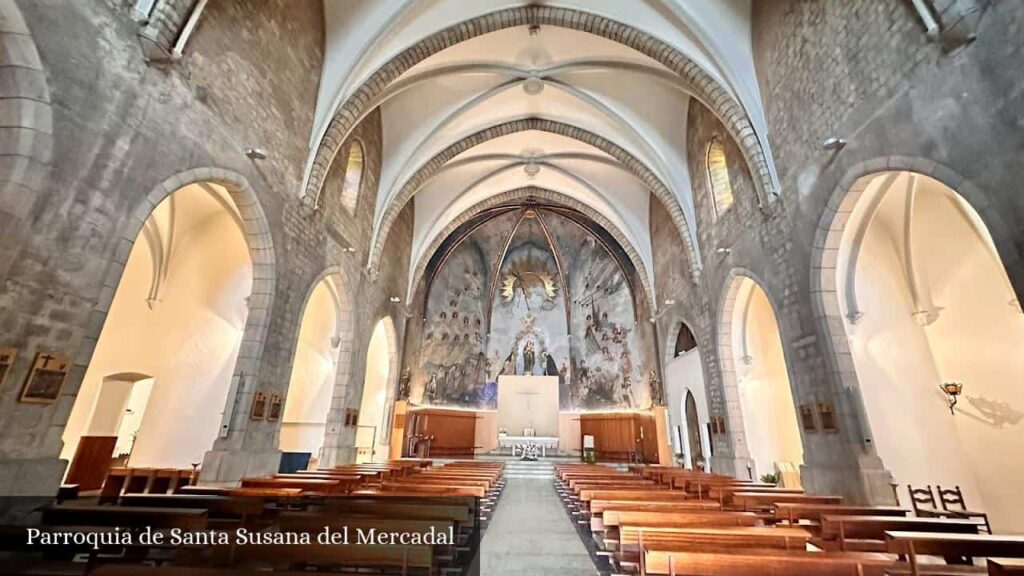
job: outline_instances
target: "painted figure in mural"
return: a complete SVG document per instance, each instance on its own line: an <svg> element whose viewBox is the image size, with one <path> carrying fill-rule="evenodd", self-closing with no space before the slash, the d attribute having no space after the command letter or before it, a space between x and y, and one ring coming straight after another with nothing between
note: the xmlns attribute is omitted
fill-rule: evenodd
<svg viewBox="0 0 1024 576"><path fill-rule="evenodd" d="M524 375L533 375L534 368L536 363L536 357L534 349L534 341L528 340L524 348L523 357Z"/></svg>
<svg viewBox="0 0 1024 576"><path fill-rule="evenodd" d="M560 375L558 367L556 362L552 356L546 352L542 353L545 364L543 368L543 374L546 376L558 376Z"/></svg>
<svg viewBox="0 0 1024 576"><path fill-rule="evenodd" d="M653 367L649 372L648 377L652 404L660 406L665 405L664 392L660 379Z"/></svg>
<svg viewBox="0 0 1024 576"><path fill-rule="evenodd" d="M411 370L407 367L402 371L399 382L398 399L401 400L408 400L410 395Z"/></svg>
<svg viewBox="0 0 1024 576"><path fill-rule="evenodd" d="M425 385L424 392L424 398L430 403L437 401L437 378L435 373L431 373L428 381Z"/></svg>
<svg viewBox="0 0 1024 576"><path fill-rule="evenodd" d="M514 343L512 349L505 360L500 375L516 375L517 352Z"/></svg>
<svg viewBox="0 0 1024 576"><path fill-rule="evenodd" d="M627 373L622 375L622 378L620 382L620 387L619 402L625 407L633 407L633 401L631 391L632 383L630 374Z"/></svg>

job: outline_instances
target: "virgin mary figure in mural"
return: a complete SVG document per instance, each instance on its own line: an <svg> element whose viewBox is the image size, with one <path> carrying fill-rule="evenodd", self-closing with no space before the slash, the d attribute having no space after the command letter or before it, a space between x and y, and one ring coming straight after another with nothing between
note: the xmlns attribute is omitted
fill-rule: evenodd
<svg viewBox="0 0 1024 576"><path fill-rule="evenodd" d="M523 363L524 369L523 371L524 375L533 375L534 368L536 363L536 357L534 349L534 342L530 340L524 345L523 356Z"/></svg>

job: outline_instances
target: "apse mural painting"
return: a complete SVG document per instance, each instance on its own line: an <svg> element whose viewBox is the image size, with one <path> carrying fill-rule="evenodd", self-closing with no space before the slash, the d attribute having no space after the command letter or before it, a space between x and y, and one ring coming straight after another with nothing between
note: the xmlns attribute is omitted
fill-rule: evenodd
<svg viewBox="0 0 1024 576"><path fill-rule="evenodd" d="M570 285L567 297L570 305L571 377L563 397L563 407L578 409L603 409L647 407L651 404L652 362L638 336L632 291L623 268L609 250L611 238L602 238L572 220L563 217L550 219L549 228L560 253L574 255L567 261L565 272Z"/></svg>
<svg viewBox="0 0 1024 576"><path fill-rule="evenodd" d="M498 375L534 375L559 376L568 370L569 353L567 313L560 265L549 239L542 216L534 210L527 210L511 238L498 277L498 283L491 310L491 336L488 352L495 365L500 366Z"/></svg>
<svg viewBox="0 0 1024 576"><path fill-rule="evenodd" d="M433 279L425 310L418 368L412 378L412 398L421 404L484 408L495 408L497 393L491 367L486 355L487 319L490 286L493 279L491 265L505 240L495 229L506 228L510 230L515 221L513 216L492 219L493 227L485 226L471 234L455 247L443 264L442 272Z"/></svg>
<svg viewBox="0 0 1024 576"><path fill-rule="evenodd" d="M638 336L630 275L635 273L623 255L613 255L614 240L601 230L587 228L559 211L529 206L509 212L478 225L455 245L433 273L427 298L419 356L413 376L413 399L427 405L485 409L496 408L498 380L504 375L557 376L562 410L591 410L648 407L652 400L651 385L658 386L648 343Z"/></svg>

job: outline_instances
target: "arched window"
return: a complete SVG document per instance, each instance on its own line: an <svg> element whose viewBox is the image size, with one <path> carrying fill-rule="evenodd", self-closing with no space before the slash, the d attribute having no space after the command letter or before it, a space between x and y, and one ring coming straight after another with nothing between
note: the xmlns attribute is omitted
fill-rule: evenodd
<svg viewBox="0 0 1024 576"><path fill-rule="evenodd" d="M351 146L348 155L344 177L342 192L342 203L349 212L354 212L357 204L363 172L364 164L364 151L360 142L356 139Z"/></svg>
<svg viewBox="0 0 1024 576"><path fill-rule="evenodd" d="M714 203L716 217L722 215L733 203L733 193L729 176L724 144L716 137L712 139L708 146L707 157L706 161L708 178Z"/></svg>
<svg viewBox="0 0 1024 576"><path fill-rule="evenodd" d="M686 324L682 323L679 329L676 340L674 354L676 357L697 347L697 343L692 332Z"/></svg>

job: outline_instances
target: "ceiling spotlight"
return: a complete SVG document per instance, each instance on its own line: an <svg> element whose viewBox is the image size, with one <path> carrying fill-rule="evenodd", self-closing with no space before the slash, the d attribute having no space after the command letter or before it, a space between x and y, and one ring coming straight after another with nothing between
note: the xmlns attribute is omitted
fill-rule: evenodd
<svg viewBox="0 0 1024 576"><path fill-rule="evenodd" d="M663 303L666 306L672 306L676 304L678 302L674 299L669 298L671 299L665 299Z"/></svg>
<svg viewBox="0 0 1024 576"><path fill-rule="evenodd" d="M542 78L538 77L535 72L530 74L532 75L523 82L523 89L524 93L530 96L535 96L540 94L544 91L545 84Z"/></svg>
<svg viewBox="0 0 1024 576"><path fill-rule="evenodd" d="M731 254L731 249L729 248L718 248L717 250L716 248L716 253L722 255L727 255Z"/></svg>
<svg viewBox="0 0 1024 576"><path fill-rule="evenodd" d="M357 248L350 246L348 247L343 248L343 251L349 253L355 253Z"/></svg>
<svg viewBox="0 0 1024 576"><path fill-rule="evenodd" d="M246 156L253 160L262 160L267 158L268 156L267 152L263 149L258 147L250 147L245 150Z"/></svg>
<svg viewBox="0 0 1024 576"><path fill-rule="evenodd" d="M831 137L824 141L823 146L824 150L832 151L836 152L844 148L847 142L845 139L835 137Z"/></svg>
<svg viewBox="0 0 1024 576"><path fill-rule="evenodd" d="M391 303L396 303L396 304L401 302L401 298L400 298L396 296L391 296L389 299Z"/></svg>

